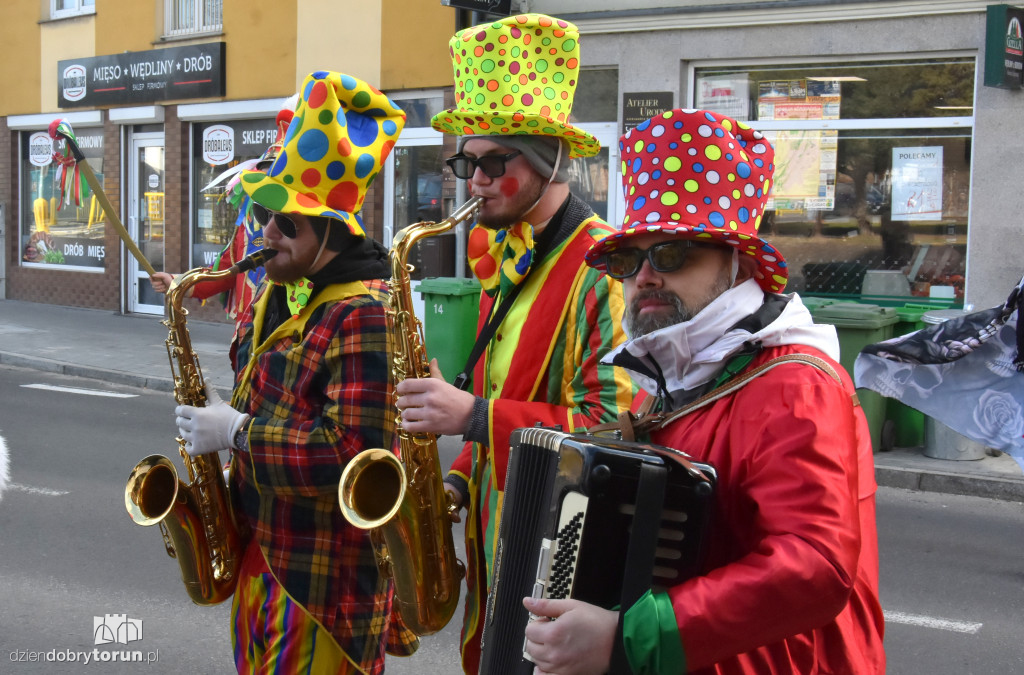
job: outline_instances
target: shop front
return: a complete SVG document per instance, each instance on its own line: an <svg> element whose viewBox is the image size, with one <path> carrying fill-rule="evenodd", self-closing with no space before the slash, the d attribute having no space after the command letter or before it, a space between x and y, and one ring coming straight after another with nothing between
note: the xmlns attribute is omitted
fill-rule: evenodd
<svg viewBox="0 0 1024 675"><path fill-rule="evenodd" d="M776 149L777 165L773 199L762 223L762 233L783 252L789 264L790 292L895 306L910 303L985 307L1000 304L1021 275L1022 241L1018 233L1024 192L1014 187L1024 182L1023 141L1018 129L1024 93L1020 86L986 86L986 46L993 42L1002 50L1007 25L987 36L985 3L939 3L927 10L908 8L909 3L826 3L760 2L728 7L709 2L671 3L669 7L641 9L565 0L542 2L535 9L569 19L581 27L582 59L593 68L614 67L622 74L614 96L620 101L619 134L638 122L628 114L630 101L668 101L675 107L708 109L728 115L765 133Z"/></svg>

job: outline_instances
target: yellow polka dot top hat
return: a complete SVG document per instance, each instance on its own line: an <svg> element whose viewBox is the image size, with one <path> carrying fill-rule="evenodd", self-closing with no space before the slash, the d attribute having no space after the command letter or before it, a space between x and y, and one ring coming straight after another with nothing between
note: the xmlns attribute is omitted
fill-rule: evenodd
<svg viewBox="0 0 1024 675"><path fill-rule="evenodd" d="M566 21L540 14L523 14L461 30L450 40L449 45L454 71L456 107L435 115L432 120L433 129L452 135L540 135L562 138L568 143L570 157L591 157L599 152L600 144L593 136L569 123L580 68L579 55L579 34L576 26Z"/></svg>
<svg viewBox="0 0 1024 675"><path fill-rule="evenodd" d="M360 212L369 186L380 171L405 125L406 115L386 95L362 80L338 72L318 71L306 76L300 90L300 99L278 156L266 171L245 171L242 176L242 188L256 202L275 212L331 217L342 221L354 235L366 237Z"/></svg>
<svg viewBox="0 0 1024 675"><path fill-rule="evenodd" d="M761 133L734 119L708 111L675 109L645 121L622 136L619 141L626 212L621 231L608 236L592 246L586 255L587 264L598 269L605 270L604 255L614 249L631 245L630 240L643 233L664 232L693 240L732 245L743 254L753 256L757 263L755 279L766 292L782 292L788 279L787 265L781 253L757 235L774 176L774 150Z"/></svg>

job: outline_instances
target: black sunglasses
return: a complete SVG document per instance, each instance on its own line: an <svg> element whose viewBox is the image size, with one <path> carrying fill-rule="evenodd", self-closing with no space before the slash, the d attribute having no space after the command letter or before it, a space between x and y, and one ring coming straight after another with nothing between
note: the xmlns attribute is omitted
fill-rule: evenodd
<svg viewBox="0 0 1024 675"><path fill-rule="evenodd" d="M270 221L273 218L277 227L283 236L290 238L295 238L297 234L297 228L295 223L288 215L278 212L274 212L253 201L252 208L253 217L261 227L265 227Z"/></svg>
<svg viewBox="0 0 1024 675"><path fill-rule="evenodd" d="M645 250L632 247L616 249L602 256L608 276L618 280L630 278L639 272L646 259L655 271L661 273L669 273L680 269L686 262L690 248L713 248L715 245L685 240L674 240L655 244Z"/></svg>
<svg viewBox="0 0 1024 675"><path fill-rule="evenodd" d="M478 167L488 178L496 178L504 175L506 163L522 153L518 150L506 154L496 155L484 155L476 158L467 156L461 153L448 158L446 162L456 177L463 179L470 179Z"/></svg>

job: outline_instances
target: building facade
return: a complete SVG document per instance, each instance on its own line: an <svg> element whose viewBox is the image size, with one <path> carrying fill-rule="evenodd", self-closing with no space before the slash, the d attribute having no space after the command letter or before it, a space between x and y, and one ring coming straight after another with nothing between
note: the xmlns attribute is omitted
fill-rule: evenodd
<svg viewBox="0 0 1024 675"><path fill-rule="evenodd" d="M778 153L775 197L761 230L785 255L790 267L790 291L885 303L920 302L985 307L1001 304L1024 272L1021 230L1024 137L1018 129L1024 114L1024 92L1020 85L1020 9L981 2L943 0L832 1L778 0L736 3L713 0L535 0L530 8L574 21L581 29L582 62L588 69L606 70L604 100L615 100L619 133L666 106L704 108L727 114L767 133ZM1006 60L1016 60L1016 81L999 73ZM992 14L1001 20L991 29Z"/></svg>
<svg viewBox="0 0 1024 675"><path fill-rule="evenodd" d="M510 11L542 12L574 21L581 29L581 69L573 121L600 138L602 153L571 165L571 185L613 224L623 222L618 137L641 120L673 107L701 107L728 114L765 132L777 149L776 191L761 230L787 256L791 291L836 298L988 307L1000 303L1024 271L1019 219L1024 209L1024 136L1019 131L1024 91L1012 80L995 78L992 48L1013 49L1013 21L993 33L991 3L944 0L719 2L715 0L512 0ZM8 95L0 104L1 297L134 313L161 314L163 304L92 198L79 206L58 204L46 129L54 118L68 119L117 214L154 268L176 272L209 263L229 238L235 217L220 191L202 189L226 168L262 153L272 138L275 112L308 72L320 68L345 71L379 85L408 113L408 125L363 208L371 235L388 245L397 230L415 221L441 219L466 197L442 161L454 151L454 140L429 129L429 119L452 102L452 71L446 45L456 27L483 21L488 15L445 7L438 2L301 0L10 0L0 32L17 57L0 66L0 81ZM413 255L417 276L465 276L465 227L425 241ZM199 308L201 318L222 319L218 306Z"/></svg>
<svg viewBox="0 0 1024 675"><path fill-rule="evenodd" d="M5 4L1 32L14 57L0 66L0 78L6 95L0 103L0 202L2 208L0 297L141 314L163 314L163 298L152 290L145 268L124 246L93 191L79 203L62 199L55 178L60 174L47 128L55 118L68 121L89 167L95 173L114 212L153 269L175 273L210 263L232 237L237 211L225 200L224 185L204 190L219 174L245 160L260 156L274 138L276 114L310 71L322 69L345 71L387 90L401 91L412 110L424 108L415 90L429 86L428 99L441 103L439 92L452 76L444 44L456 28L456 11L431 2L412 8L400 0L337 2L333 0L162 0L146 3L122 0L13 0ZM385 237L385 181L394 190L395 181L377 180L362 210L371 236ZM218 302L195 307L200 319L223 320ZM413 44L440 46L413 56L407 49Z"/></svg>

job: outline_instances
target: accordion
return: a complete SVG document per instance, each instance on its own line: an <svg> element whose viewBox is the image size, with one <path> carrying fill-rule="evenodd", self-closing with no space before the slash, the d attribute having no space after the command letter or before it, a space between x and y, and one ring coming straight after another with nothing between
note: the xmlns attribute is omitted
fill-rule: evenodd
<svg viewBox="0 0 1024 675"><path fill-rule="evenodd" d="M625 611L648 590L673 586L699 573L705 547L703 538L711 513L717 474L710 465L695 462L682 452L650 444L624 441L598 436L576 435L541 427L517 429L511 436L511 453L482 637L482 674L532 674L534 665L525 654L525 628L531 617L521 602L523 597L576 599L610 609L620 605Z"/></svg>

